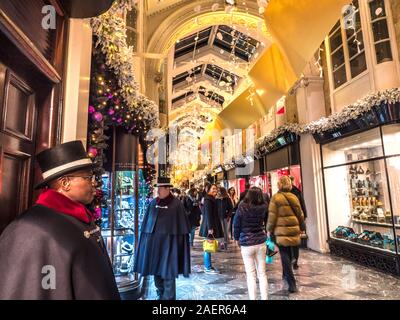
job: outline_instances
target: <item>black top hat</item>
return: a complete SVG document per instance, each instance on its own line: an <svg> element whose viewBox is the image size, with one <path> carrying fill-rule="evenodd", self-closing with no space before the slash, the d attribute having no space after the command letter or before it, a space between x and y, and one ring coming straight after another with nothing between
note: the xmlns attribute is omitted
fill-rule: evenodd
<svg viewBox="0 0 400 320"><path fill-rule="evenodd" d="M173 186L170 181L170 178L166 177L158 177L157 179L157 183L153 186L158 187L173 187Z"/></svg>
<svg viewBox="0 0 400 320"><path fill-rule="evenodd" d="M73 141L64 143L43 151L37 154L36 158L41 169L42 173L43 181L36 185L34 189L39 189L44 187L51 181L71 172L86 168L93 168L94 166L92 160L88 157L81 141Z"/></svg>

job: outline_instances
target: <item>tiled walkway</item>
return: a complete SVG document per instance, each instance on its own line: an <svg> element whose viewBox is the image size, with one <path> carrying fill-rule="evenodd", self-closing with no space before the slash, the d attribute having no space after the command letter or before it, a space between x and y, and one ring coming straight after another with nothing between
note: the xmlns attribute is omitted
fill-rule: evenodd
<svg viewBox="0 0 400 320"><path fill-rule="evenodd" d="M346 260L327 254L321 254L308 250L302 250L300 253L299 270L295 271L299 292L290 295L284 290L283 286L280 259L279 254L275 256L274 263L267 266L267 271L269 287L269 299L274 300L328 300L333 299L348 300L371 299L400 299L400 279L350 262ZM180 277L177 281L177 300L248 300L246 277L239 248L232 244L227 251L218 252L212 256L213 265L221 272L217 275L205 274L203 270L203 255L200 238L198 239L192 252L192 275L188 278ZM151 276L145 287L144 299L152 300L157 297Z"/></svg>

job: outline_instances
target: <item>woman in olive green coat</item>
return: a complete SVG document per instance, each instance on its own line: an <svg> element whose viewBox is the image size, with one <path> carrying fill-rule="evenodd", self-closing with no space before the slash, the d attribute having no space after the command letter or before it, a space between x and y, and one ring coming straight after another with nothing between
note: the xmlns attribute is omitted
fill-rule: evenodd
<svg viewBox="0 0 400 320"><path fill-rule="evenodd" d="M297 292L296 281L293 272L292 265L293 253L291 248L300 245L300 235L301 231L305 230L304 217L299 200L294 194L290 193L292 186L290 178L286 176L279 178L278 185L279 192L274 195L270 201L267 227L267 231L275 236L275 241L279 248L283 271L283 278L288 284L290 293Z"/></svg>

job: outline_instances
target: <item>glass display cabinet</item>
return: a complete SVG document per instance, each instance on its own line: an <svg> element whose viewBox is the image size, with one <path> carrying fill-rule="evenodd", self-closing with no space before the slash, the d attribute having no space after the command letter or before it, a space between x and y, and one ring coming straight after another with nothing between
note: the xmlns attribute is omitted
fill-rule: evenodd
<svg viewBox="0 0 400 320"><path fill-rule="evenodd" d="M107 248L110 255L114 273L116 277L117 284L120 290L133 285L137 278L133 272L135 237L137 233L135 227L135 222L137 214L135 192L135 181L136 171L116 171L113 175L109 172L103 179L108 181L108 185L106 189L115 191L113 195L110 190L108 201L108 208L103 211L103 216L102 233L107 245ZM115 187L112 189L113 180L110 176L115 176Z"/></svg>
<svg viewBox="0 0 400 320"><path fill-rule="evenodd" d="M142 284L142 280L137 273L133 272L135 252L137 245L142 220L150 200L148 197L149 187L146 183L143 170L138 163L138 156L139 150L137 137L132 135L117 131L114 135L112 157L112 170L105 173L102 177L102 188L104 196L107 200L107 206L102 209L102 233L110 258L118 287L122 297L124 298L124 294L130 297L127 299L134 299L139 297Z"/></svg>

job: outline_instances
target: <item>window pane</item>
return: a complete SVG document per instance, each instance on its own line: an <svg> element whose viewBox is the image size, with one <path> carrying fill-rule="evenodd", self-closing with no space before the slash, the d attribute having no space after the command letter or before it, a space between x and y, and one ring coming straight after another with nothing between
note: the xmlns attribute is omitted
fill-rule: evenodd
<svg viewBox="0 0 400 320"><path fill-rule="evenodd" d="M126 39L128 46L132 46L134 51L138 50L137 49L136 44L137 46L137 33L135 31L128 28L127 27L126 34L127 38Z"/></svg>
<svg viewBox="0 0 400 320"><path fill-rule="evenodd" d="M363 53L357 56L353 59L350 61L351 73L352 78L353 78L360 74L367 69L365 54L365 52L363 52Z"/></svg>
<svg viewBox="0 0 400 320"><path fill-rule="evenodd" d="M391 48L390 40L382 42L381 42L375 45L375 46L377 61L378 64L381 63L393 60Z"/></svg>
<svg viewBox="0 0 400 320"><path fill-rule="evenodd" d="M351 37L348 41L349 55L350 59L364 50L364 44L362 31L361 31L357 33L357 39L355 36ZM359 41L359 46L358 44Z"/></svg>
<svg viewBox="0 0 400 320"><path fill-rule="evenodd" d="M332 29L329 33L330 36L336 29L340 27L340 20L339 20Z"/></svg>
<svg viewBox="0 0 400 320"><path fill-rule="evenodd" d="M324 165L325 167L330 166L344 164L356 161L370 159L383 156L383 153L379 128L370 130L326 144L322 148Z"/></svg>
<svg viewBox="0 0 400 320"><path fill-rule="evenodd" d="M331 52L335 51L336 49L342 45L342 40L341 29L339 28L330 38L330 44Z"/></svg>
<svg viewBox="0 0 400 320"><path fill-rule="evenodd" d="M324 170L328 213L329 219L329 227L332 238L338 238L344 241L349 241L360 244L391 252L395 251L392 223L392 215L390 211L390 205L384 160L362 162L355 165L347 165ZM333 231L340 226L346 227L352 232L342 233Z"/></svg>
<svg viewBox="0 0 400 320"><path fill-rule="evenodd" d="M332 56L332 66L333 70L337 69L337 68L343 64L344 64L345 61L343 48L339 48Z"/></svg>
<svg viewBox="0 0 400 320"><path fill-rule="evenodd" d="M137 27L137 20L138 16L136 8L132 8L134 9L127 11L126 18L126 22L127 26L136 29Z"/></svg>
<svg viewBox="0 0 400 320"><path fill-rule="evenodd" d="M337 88L341 86L343 84L347 82L347 79L345 65L344 65L338 69L333 73L334 83L334 87Z"/></svg>
<svg viewBox="0 0 400 320"><path fill-rule="evenodd" d="M384 146L385 150L385 155L387 156L396 155L400 155L400 124L392 124L394 125L389 125L382 127L383 137ZM400 190L400 189L396 189L396 190Z"/></svg>
<svg viewBox="0 0 400 320"><path fill-rule="evenodd" d="M386 19L385 19L374 22L372 25L372 28L374 36L374 41L376 42L380 40L388 39L389 37L389 35L387 23Z"/></svg>
<svg viewBox="0 0 400 320"><path fill-rule="evenodd" d="M384 3L384 0L374 0L369 3L370 7L371 19L373 20L386 16L386 11Z"/></svg>

